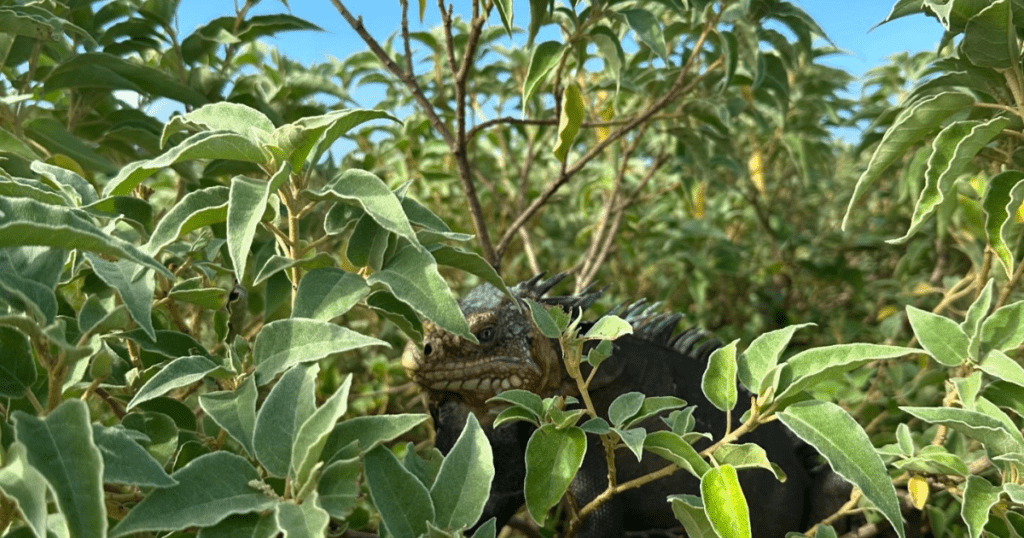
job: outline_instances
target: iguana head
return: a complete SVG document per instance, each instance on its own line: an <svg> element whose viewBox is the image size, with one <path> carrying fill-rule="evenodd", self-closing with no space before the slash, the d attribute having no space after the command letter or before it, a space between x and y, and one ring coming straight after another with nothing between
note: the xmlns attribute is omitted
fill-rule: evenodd
<svg viewBox="0 0 1024 538"><path fill-rule="evenodd" d="M525 300L529 299L548 305L561 305L566 309L585 308L596 300L600 293L586 293L578 296L560 297L545 297L546 293L565 277L564 273L545 280L539 275L510 288L510 295L506 295L491 284L483 284L471 290L459 303L473 333L480 343L473 343L463 338L444 331L428 321L423 325L424 335L422 349L410 342L403 353L402 364L411 378L425 389L437 395L454 396L479 411L487 410L486 400L504 390L521 387L546 397L559 392L566 379L557 343L543 335L533 322Z"/></svg>

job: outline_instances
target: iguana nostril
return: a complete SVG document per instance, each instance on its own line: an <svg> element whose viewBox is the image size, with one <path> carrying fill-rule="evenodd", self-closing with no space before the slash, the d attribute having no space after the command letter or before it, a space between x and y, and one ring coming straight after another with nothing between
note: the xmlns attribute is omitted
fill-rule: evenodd
<svg viewBox="0 0 1024 538"><path fill-rule="evenodd" d="M424 349L423 350L424 356L430 355L432 352L432 348L431 344L428 343L424 345Z"/></svg>

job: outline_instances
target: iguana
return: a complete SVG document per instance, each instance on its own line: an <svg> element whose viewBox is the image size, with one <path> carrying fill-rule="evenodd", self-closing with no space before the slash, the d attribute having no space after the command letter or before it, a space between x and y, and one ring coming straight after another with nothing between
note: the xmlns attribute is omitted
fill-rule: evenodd
<svg viewBox="0 0 1024 538"><path fill-rule="evenodd" d="M454 444L472 411L484 426L493 450L495 477L481 522L495 516L500 529L524 502L525 448L534 427L523 421L490 428L497 409L488 399L505 389L524 388L543 396L579 396L576 384L565 371L557 341L543 336L533 322L524 299L561 307L576 316L594 303L601 291L555 298L545 295L566 276L564 272L544 280L541 274L510 288L510 297L488 283L474 288L458 303L479 343L473 343L425 322L422 348L410 341L401 360L409 376L427 392L436 432L435 445L445 454ZM633 333L614 340L612 356L602 363L588 390L598 414L607 418L607 408L618 395L637 390L648 396L674 395L694 405L695 430L711 433L716 440L726 433L725 415L707 402L700 385L708 357L721 344L696 328L674 335L681 314L660 314L641 302L619 310L618 315L632 324ZM764 447L770 460L783 468L789 478L782 484L768 470L752 469L739 473L750 508L753 536L760 538L783 537L787 531L802 531L844 503L850 488L826 467L813 468L814 450L798 441L777 420L763 425L741 439ZM699 494L699 480L683 471L620 494L585 519L578 535L588 537L622 536L624 532L680 528L665 497L680 493ZM607 468L602 444L592 436L581 468L568 491L579 508L607 487ZM647 452L640 463L632 453L622 449L616 455L617 478L620 483L668 465L665 460ZM666 428L656 416L643 425L649 430ZM746 411L750 403L732 410L736 418Z"/></svg>

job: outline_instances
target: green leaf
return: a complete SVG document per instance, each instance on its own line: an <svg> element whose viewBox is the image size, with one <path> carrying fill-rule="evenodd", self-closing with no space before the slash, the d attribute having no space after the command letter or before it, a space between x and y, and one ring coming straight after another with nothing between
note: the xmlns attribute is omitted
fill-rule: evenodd
<svg viewBox="0 0 1024 538"><path fill-rule="evenodd" d="M513 32L512 26L514 14L513 5L513 0L495 0L494 4L504 27L509 38L512 38ZM421 9L421 23L422 21L422 7ZM425 3L421 2L421 6Z"/></svg>
<svg viewBox="0 0 1024 538"><path fill-rule="evenodd" d="M12 178L0 177L0 195L8 197L23 197L32 199L42 203L61 206L70 202L53 188L41 181L23 178ZM0 140L0 151L2 151L2 140ZM0 134L2 134L2 128L0 128Z"/></svg>
<svg viewBox="0 0 1024 538"><path fill-rule="evenodd" d="M278 501L253 487L249 483L259 483L260 477L256 469L240 456L224 451L217 451L198 457L171 475L179 484L166 488L153 490L138 504L110 531L109 538L115 538L145 531L174 531L194 527L210 527L231 515L269 510L275 507Z"/></svg>
<svg viewBox="0 0 1024 538"><path fill-rule="evenodd" d="M3 358L0 362L0 396L8 398L19 399L25 397L27 391L35 383L37 378L36 363L27 336L13 328L0 326L0 350L3 350Z"/></svg>
<svg viewBox="0 0 1024 538"><path fill-rule="evenodd" d="M472 274L493 285L504 293L509 293L505 284L495 269L480 256L472 252L465 251L442 245L430 248L430 252L438 264L459 269L467 273Z"/></svg>
<svg viewBox="0 0 1024 538"><path fill-rule="evenodd" d="M539 524L543 524L549 509L559 502L582 463L587 443L585 433L577 427L571 427L560 430L551 425L545 425L534 432L527 444L526 457L525 495L527 507L532 519Z"/></svg>
<svg viewBox="0 0 1024 538"><path fill-rule="evenodd" d="M766 374L778 364L783 352L787 346L796 330L809 326L814 326L813 322L804 324L794 325L759 335L737 359L737 374L740 381L744 386L753 393L757 393Z"/></svg>
<svg viewBox="0 0 1024 538"><path fill-rule="evenodd" d="M730 412L738 400L738 394L736 381L737 371L736 349L739 341L738 339L725 346L717 349L710 355L707 367L702 378L702 390L712 404L721 411Z"/></svg>
<svg viewBox="0 0 1024 538"><path fill-rule="evenodd" d="M141 442L146 449L160 465L165 465L170 461L178 447L179 430L173 418L165 413L145 411L127 414L122 421L123 427L142 433L145 440Z"/></svg>
<svg viewBox="0 0 1024 538"><path fill-rule="evenodd" d="M84 206L92 204L98 201L94 186L87 180L76 173L61 167L44 163L40 161L36 161L31 164L32 170L47 180L50 185L60 190L66 199L72 202L68 205Z"/></svg>
<svg viewBox="0 0 1024 538"><path fill-rule="evenodd" d="M134 441L124 428L114 427L105 427L98 424L92 424L92 428L94 441L102 456L103 462L103 483L115 483L147 487L169 487L178 483L166 473L160 464L144 448Z"/></svg>
<svg viewBox="0 0 1024 538"><path fill-rule="evenodd" d="M347 312L358 302L369 294L370 288L361 276L332 267L326 267L312 270L305 274L300 281L292 314L292 318L310 318L321 321L328 321Z"/></svg>
<svg viewBox="0 0 1024 538"><path fill-rule="evenodd" d="M197 538L274 538L280 535L275 512L264 512L256 515L249 514L231 515L215 525L199 529Z"/></svg>
<svg viewBox="0 0 1024 538"><path fill-rule="evenodd" d="M201 106L207 102L206 98L196 90L179 82L167 72L106 53L82 53L73 56L50 72L46 80L47 89L71 88L78 89L129 90L144 94L169 98L191 106Z"/></svg>
<svg viewBox="0 0 1024 538"><path fill-rule="evenodd" d="M293 170L300 171L311 154L314 162L339 138L357 125L376 119L387 119L396 122L401 122L389 114L378 110L354 109L336 111L316 116L306 116L275 130L269 137L269 144L280 149Z"/></svg>
<svg viewBox="0 0 1024 538"><path fill-rule="evenodd" d="M718 538L716 531L709 521L701 498L693 495L682 494L669 496L667 500L670 502L675 516L682 524L687 536L695 538Z"/></svg>
<svg viewBox="0 0 1024 538"><path fill-rule="evenodd" d="M630 429L616 428L612 428L613 432L618 435L623 444L636 456L638 463L641 459L647 433L644 428L634 428Z"/></svg>
<svg viewBox="0 0 1024 538"><path fill-rule="evenodd" d="M970 340L967 334L952 320L908 305L906 309L908 318L915 335L925 350L938 362L946 366L957 366L967 361L970 357L969 351Z"/></svg>
<svg viewBox="0 0 1024 538"><path fill-rule="evenodd" d="M52 154L66 155L75 161L88 167L108 174L116 171L117 167L108 159L96 151L94 147L86 141L67 130L64 124L51 117L40 117L26 122L24 126L24 132L27 138L46 148Z"/></svg>
<svg viewBox="0 0 1024 538"><path fill-rule="evenodd" d="M275 128L274 123L261 112L241 103L219 102L206 105L181 115L173 116L164 126L160 141L161 146L165 145L171 135L185 130L200 131L229 131L252 139L261 143L266 142L270 134Z"/></svg>
<svg viewBox="0 0 1024 538"><path fill-rule="evenodd" d="M117 176L110 180L104 188L103 196L126 195L138 184L158 171L180 162L201 159L220 159L247 162L258 164L269 164L271 158L260 145L247 137L231 131L218 130L200 132L190 136L173 148L156 158L131 164L121 169Z"/></svg>
<svg viewBox="0 0 1024 538"><path fill-rule="evenodd" d="M89 538L107 535L107 522L102 485L103 463L100 453L93 442L92 429L86 404L78 399L71 399L63 402L42 419L17 411L12 412L15 440L26 447L27 462L42 474L52 489L59 509L67 524L68 532L71 538Z"/></svg>
<svg viewBox="0 0 1024 538"><path fill-rule="evenodd" d="M272 255L266 260L253 279L253 286L257 286L264 282L271 277L280 272L289 270L294 267L298 267L305 270L310 270L331 267L337 264L335 258L331 253L323 252L314 253L310 252L305 257L298 259L294 259L286 256ZM290 279L291 275L290 273L286 275Z"/></svg>
<svg viewBox="0 0 1024 538"><path fill-rule="evenodd" d="M631 324L625 320L617 316L611 315L605 315L598 319L588 331L583 335L583 339L588 340L614 340L624 335L633 333L633 328Z"/></svg>
<svg viewBox="0 0 1024 538"><path fill-rule="evenodd" d="M901 538L905 536L900 508L895 491L884 464L861 426L844 410L831 402L809 401L794 404L776 415L792 432L815 448L827 460L834 471L861 490L865 498L872 502L879 511L890 523Z"/></svg>
<svg viewBox="0 0 1024 538"><path fill-rule="evenodd" d="M288 476L291 464L292 452L298 430L315 411L314 402L316 377L319 367L315 364L294 366L284 374L273 388L257 413L253 437L253 445L256 455L260 462L272 475L280 477Z"/></svg>
<svg viewBox="0 0 1024 538"><path fill-rule="evenodd" d="M296 364L320 360L333 354L369 346L378 345L390 347L388 343L331 323L302 318L277 320L264 325L257 336L253 348L253 354L255 366L256 383L261 386L269 382L278 374Z"/></svg>
<svg viewBox="0 0 1024 538"><path fill-rule="evenodd" d="M416 538L427 532L427 521L434 521L435 515L429 491L411 472L407 470L387 448L379 446L365 454L364 463L366 479L373 501L389 534L397 538Z"/></svg>
<svg viewBox="0 0 1024 538"><path fill-rule="evenodd" d="M1010 69L1014 62L1019 61L1020 52L1009 0L994 0L989 5L967 21L961 48L966 58L974 65L1001 70ZM972 534L972 538L978 535Z"/></svg>
<svg viewBox="0 0 1024 538"><path fill-rule="evenodd" d="M173 389L189 385L204 378L210 372L219 367L204 356L193 355L179 358L162 367L159 371L143 385L127 405L125 410L130 410L141 403L163 395Z"/></svg>
<svg viewBox="0 0 1024 538"><path fill-rule="evenodd" d="M669 62L665 39L658 20L653 14L648 11L641 9L626 9L619 11L624 15L629 26L646 45L665 62Z"/></svg>
<svg viewBox="0 0 1024 538"><path fill-rule="evenodd" d="M490 493L490 485L495 474L490 443L480 427L474 414L470 413L465 426L455 444L444 460L430 490L430 494L436 513L435 523L439 528L457 530L466 528L475 523L482 513Z"/></svg>
<svg viewBox="0 0 1024 538"><path fill-rule="evenodd" d="M106 284L115 289L128 310L129 314L151 339L156 340L155 330L152 324L152 317L151 312L155 287L155 279L153 273L144 269L140 270L138 266L130 261L124 260L110 262L90 253L86 253L85 257L92 266L95 273Z"/></svg>
<svg viewBox="0 0 1024 538"><path fill-rule="evenodd" d="M842 223L842 228L845 229L853 207L857 203L880 176L883 171L897 159L906 154L911 146L934 131L947 119L954 114L973 104L976 100L973 96L958 92L944 92L921 99L914 103L900 113L886 132L870 160L867 168L859 178Z"/></svg>
<svg viewBox="0 0 1024 538"><path fill-rule="evenodd" d="M623 427L630 428L650 417L661 413L666 410L682 408L686 406L686 402L678 397L670 396L656 396L654 397L646 397L643 402L638 411L624 423Z"/></svg>
<svg viewBox="0 0 1024 538"><path fill-rule="evenodd" d="M330 519L329 514L319 506L316 492L314 491L299 505L289 502L282 502L276 505L276 517L278 528L289 538L317 538L325 536Z"/></svg>
<svg viewBox="0 0 1024 538"><path fill-rule="evenodd" d="M247 263L250 250L257 228L264 215L269 195L268 182L253 179L242 176L235 176L231 181L228 204L227 217L227 244L233 268L237 279L242 282L247 271Z"/></svg>
<svg viewBox="0 0 1024 538"><path fill-rule="evenodd" d="M322 460L326 462L333 462L346 446L353 442L358 442L360 452L365 453L381 443L390 441L404 434L425 421L428 416L423 414L388 414L362 416L350 418L335 425L329 436L322 452Z"/></svg>
<svg viewBox="0 0 1024 538"><path fill-rule="evenodd" d="M345 519L355 506L361 492L358 481L362 473L362 465L358 457L346 460L341 460L328 464L321 473L317 487L317 491L320 504L331 516L337 519Z"/></svg>
<svg viewBox="0 0 1024 538"><path fill-rule="evenodd" d="M255 450L253 446L253 439L256 421L256 410L257 392L254 376L249 376L235 391L223 391L206 393L199 396L199 403L204 412L244 448L249 455L255 455Z"/></svg>
<svg viewBox="0 0 1024 538"><path fill-rule="evenodd" d="M985 226L989 243L1001 262L1008 278L1012 275L1014 268L1014 256L1006 237L1012 224L1011 216L1017 211L1024 199L1024 172L1016 171L1007 171L997 175L989 180L982 206L985 212L986 220Z"/></svg>
<svg viewBox="0 0 1024 538"><path fill-rule="evenodd" d="M968 528L968 535L972 538L979 538L989 518L991 509L1000 498L1001 488L992 485L985 479L979 476L969 476L963 491L963 501L961 507L961 515Z"/></svg>
<svg viewBox="0 0 1024 538"><path fill-rule="evenodd" d="M314 466L319 460L330 435L335 425L347 409L347 400L353 375L348 374L334 394L323 403L307 420L303 422L296 435L292 448L291 467L292 471L291 476L296 489L303 490L311 475Z"/></svg>
<svg viewBox="0 0 1024 538"><path fill-rule="evenodd" d="M553 317L544 306L531 299L527 299L526 301L530 309L531 319L544 336L548 338L557 338L561 336L561 331L558 326Z"/></svg>
<svg viewBox="0 0 1024 538"><path fill-rule="evenodd" d="M904 411L929 423L944 425L982 443L987 453L992 457L1012 453L1024 452L1024 445L1021 441L1019 432L1008 430L1005 424L998 419L978 411L956 408L899 407Z"/></svg>
<svg viewBox="0 0 1024 538"><path fill-rule="evenodd" d="M1008 356L1000 350L993 350L986 355L979 365L979 369L992 376L1020 386L1024 387L1024 368L1019 363Z"/></svg>
<svg viewBox="0 0 1024 538"><path fill-rule="evenodd" d="M446 283L438 271L436 263L430 254L412 245L407 245L399 250L388 262L382 270L370 276L367 280L369 285L382 284L397 298L447 332L475 341L463 314Z"/></svg>
<svg viewBox="0 0 1024 538"><path fill-rule="evenodd" d="M647 435L644 445L644 449L660 456L674 463L699 478L711 468L710 464L702 458L696 450L678 434L667 431L655 431Z"/></svg>
<svg viewBox="0 0 1024 538"><path fill-rule="evenodd" d="M77 210L44 204L29 199L0 197L0 247L39 245L97 253L116 258L125 258L152 269L172 280L174 275L157 261L133 245L106 232L93 224L85 214Z"/></svg>
<svg viewBox="0 0 1024 538"><path fill-rule="evenodd" d="M982 323L981 334L981 342L984 349L996 349L1004 351L1010 351L1020 346L1024 341L1024 301L1009 304L998 309Z"/></svg>
<svg viewBox="0 0 1024 538"><path fill-rule="evenodd" d="M643 404L644 400L644 394L639 392L629 392L620 395L608 406L608 417L614 427L621 427L624 423L638 412Z"/></svg>
<svg viewBox="0 0 1024 538"><path fill-rule="evenodd" d="M563 46L560 42L554 41L547 41L537 45L533 52L528 69L523 91L523 114L525 117L527 105L547 74L555 67L561 55Z"/></svg>
<svg viewBox="0 0 1024 538"><path fill-rule="evenodd" d="M714 460L720 465L727 464L738 470L750 468L759 468L771 471L780 482L785 481L787 477L784 471L777 465L770 461L764 448L754 443L746 443L744 444L726 444L719 447L713 454Z"/></svg>
<svg viewBox="0 0 1024 538"><path fill-rule="evenodd" d="M788 366L792 381L776 399L780 400L811 387L822 380L839 375L873 360L893 358L912 353L920 353L919 349L862 343L855 344L844 344L808 349L792 357L784 364Z"/></svg>
<svg viewBox="0 0 1024 538"><path fill-rule="evenodd" d="M558 129L558 143L554 150L555 157L564 162L569 150L576 137L585 115L585 105L579 87L574 84L569 84L564 90L561 103L562 105Z"/></svg>
<svg viewBox="0 0 1024 538"><path fill-rule="evenodd" d="M701 495L707 516L712 526L720 538L749 538L751 534L750 519L747 504L740 486L736 469L730 465L723 465L709 470L701 477L700 486Z"/></svg>
<svg viewBox="0 0 1024 538"><path fill-rule="evenodd" d="M45 477L28 462L25 445L16 442L11 444L4 460L5 465L0 468L0 492L5 497L13 502L15 508L36 538L47 538L47 503L46 499L47 485Z"/></svg>
<svg viewBox="0 0 1024 538"><path fill-rule="evenodd" d="M984 122L980 121L960 121L952 123L941 130L931 145L931 149L924 175L925 183L917 201L911 223L903 237L887 241L892 244L904 243L923 226L927 218L937 210L949 192L950 194L956 181L981 150L1003 131L1010 121L1006 118L998 117Z"/></svg>
<svg viewBox="0 0 1024 538"><path fill-rule="evenodd" d="M545 414L544 403L538 394L530 391L519 389L512 389L500 393L489 399L488 402L500 401L510 403L517 407L524 409L532 416L535 422L540 421Z"/></svg>
<svg viewBox="0 0 1024 538"><path fill-rule="evenodd" d="M189 192L170 208L158 223L143 250L152 255L156 254L179 237L192 231L225 221L227 216L229 188L221 186L215 186Z"/></svg>
<svg viewBox="0 0 1024 538"><path fill-rule="evenodd" d="M378 224L385 229L407 239L414 244L417 244L416 236L398 198L380 178L368 171L357 169L348 169L317 192L305 191L305 195L315 200L331 200L337 202L355 202Z"/></svg>

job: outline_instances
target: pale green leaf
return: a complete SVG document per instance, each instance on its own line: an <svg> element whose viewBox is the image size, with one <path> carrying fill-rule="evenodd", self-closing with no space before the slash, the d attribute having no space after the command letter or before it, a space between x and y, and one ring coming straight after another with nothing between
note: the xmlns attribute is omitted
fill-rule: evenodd
<svg viewBox="0 0 1024 538"><path fill-rule="evenodd" d="M19 442L11 443L4 460L5 465L0 468L0 494L14 503L14 507L17 512L36 538L47 538L47 503L46 499L47 485L45 477L27 461L26 446Z"/></svg>
<svg viewBox="0 0 1024 538"><path fill-rule="evenodd" d="M133 163L121 169L117 176L110 180L104 188L103 196L126 195L138 184L158 171L180 162L201 159L219 159L249 162L257 164L269 164L270 155L256 142L247 137L234 132L222 130L200 132L192 135L170 150L160 156L150 160Z"/></svg>
<svg viewBox="0 0 1024 538"><path fill-rule="evenodd" d="M1024 341L1024 301L1020 301L999 308L982 322L981 335L981 342L984 350L993 349L1008 351L1018 348Z"/></svg>
<svg viewBox="0 0 1024 538"><path fill-rule="evenodd" d="M358 442L360 452L365 452L384 442L390 441L396 438L422 423L427 419L427 415L421 414L389 414L385 415L371 415L350 418L335 425L328 438L322 452L322 461L332 462L340 452L348 445L353 442Z"/></svg>
<svg viewBox="0 0 1024 538"><path fill-rule="evenodd" d="M813 322L791 326L761 334L753 340L744 352L737 359L737 375L742 385L753 393L757 393L766 374L778 364L783 352L788 345L795 331L808 326L814 326Z"/></svg>
<svg viewBox="0 0 1024 538"><path fill-rule="evenodd" d="M310 365L296 365L282 375L265 400L257 413L253 435L253 445L256 456L267 471L275 476L284 477L288 475L291 465L292 451L298 431L302 425L315 411L315 390L316 376L319 368L315 363Z"/></svg>
<svg viewBox="0 0 1024 538"><path fill-rule="evenodd" d="M292 318L310 318L321 321L328 321L348 311L358 302L369 294L370 288L361 276L332 267L326 267L312 270L303 276L299 283L294 308L292 314Z"/></svg>
<svg viewBox="0 0 1024 538"><path fill-rule="evenodd" d="M153 272L138 267L135 263L125 260L109 262L91 253L85 253L86 257L98 277L109 286L115 289L135 321L145 332L149 338L155 340L156 336L152 321L152 307L155 288L155 278Z"/></svg>
<svg viewBox="0 0 1024 538"><path fill-rule="evenodd" d="M207 358L202 356L193 355L178 358L162 367L158 372L143 385L127 405L125 409L130 410L141 403L163 395L173 389L189 385L204 378L210 372L219 367Z"/></svg>
<svg viewBox="0 0 1024 538"><path fill-rule="evenodd" d="M254 376L249 376L240 386L233 391L223 391L206 393L199 396L199 403L204 412L212 419L243 447L251 455L255 455L253 444L253 438L255 429L257 392Z"/></svg>
<svg viewBox="0 0 1024 538"><path fill-rule="evenodd" d="M924 98L912 104L900 113L886 132L870 160L866 169L859 178L842 223L844 230L853 207L857 203L880 176L883 171L896 160L906 154L910 147L933 132L950 116L974 104L976 98L965 93L955 92L944 92Z"/></svg>
<svg viewBox="0 0 1024 538"><path fill-rule="evenodd" d="M737 372L737 366L736 351L739 340L737 339L724 346L717 349L710 355L707 367L702 378L702 390L712 404L718 409L725 412L731 411L738 401L738 393L736 380Z"/></svg>
<svg viewBox="0 0 1024 538"><path fill-rule="evenodd" d="M958 121L947 126L940 131L931 145L931 149L924 175L925 183L917 201L911 223L903 237L887 242L897 244L905 242L923 226L929 216L933 214L953 188L955 182L983 148L999 135L1009 122L1007 118L997 117L984 122L980 121Z"/></svg>
<svg viewBox="0 0 1024 538"><path fill-rule="evenodd" d="M220 102L206 105L184 114L171 117L164 127L160 142L162 147L171 135L184 130L205 131L228 131L252 138L258 142L264 142L275 128L270 119L257 110L243 104L227 102Z"/></svg>
<svg viewBox="0 0 1024 538"><path fill-rule="evenodd" d="M714 528L709 521L701 498L695 495L681 494L667 497L676 518L682 524L687 536L693 538L719 538Z"/></svg>
<svg viewBox="0 0 1024 538"><path fill-rule="evenodd" d="M788 475L778 466L770 461L764 448L754 443L746 443L742 444L726 444L719 447L712 455L715 461L720 465L727 464L739 470L751 468L759 468L771 471L780 482L785 481Z"/></svg>
<svg viewBox="0 0 1024 538"><path fill-rule="evenodd" d="M430 254L412 245L407 245L399 250L388 262L382 270L370 276L366 282L371 285L382 284L398 299L446 331L475 342L475 338L470 332L468 324L450 290L438 271L436 263Z"/></svg>
<svg viewBox="0 0 1024 538"><path fill-rule="evenodd" d="M430 494L436 513L435 523L439 528L457 530L469 527L480 517L489 496L491 483L495 472L493 463L491 446L478 423L474 414L470 413L466 425L455 444L445 458L430 490Z"/></svg>
<svg viewBox="0 0 1024 538"><path fill-rule="evenodd" d="M986 7L968 20L965 27L961 49L967 59L974 65L1007 71L1020 57L1020 51L1009 0L994 0ZM951 6L960 2L950 2ZM977 534L972 534L972 538L976 538Z"/></svg>
<svg viewBox="0 0 1024 538"><path fill-rule="evenodd" d="M340 202L356 203L378 224L385 229L407 239L415 244L417 240L415 234L398 198L379 177L368 171L357 169L348 169L317 192L305 191L306 195L315 200L329 200Z"/></svg>
<svg viewBox="0 0 1024 538"><path fill-rule="evenodd" d="M94 441L102 456L104 466L103 479L104 483L115 483L139 486L165 487L174 486L177 482L166 473L162 467L143 447L133 440L127 429L116 427L105 427L95 423L92 426Z"/></svg>
<svg viewBox="0 0 1024 538"><path fill-rule="evenodd" d="M298 505L291 502L282 502L277 504L275 513L278 528L283 532L284 538L321 538L326 535L330 517L326 511L318 505L318 494L314 491Z"/></svg>
<svg viewBox="0 0 1024 538"><path fill-rule="evenodd" d="M968 528L968 537L973 538L979 538L990 516L991 509L999 499L1002 489L994 486L985 479L979 476L969 476L963 491L963 501L961 507L961 515Z"/></svg>
<svg viewBox="0 0 1024 538"><path fill-rule="evenodd" d="M551 425L545 425L534 432L527 444L525 490L526 504L531 517L537 523L542 524L546 518L548 510L560 501L582 463L587 444L585 433L577 427L571 427L560 430Z"/></svg>
<svg viewBox="0 0 1024 538"><path fill-rule="evenodd" d="M667 431L656 431L650 433L645 440L644 449L660 456L674 463L697 477L701 476L711 468L710 464L702 458L696 450L678 434Z"/></svg>
<svg viewBox="0 0 1024 538"><path fill-rule="evenodd" d="M901 538L905 536L899 502L885 466L862 427L842 408L830 402L808 401L793 405L778 413L779 419L795 434L816 449L827 460L834 471L861 490L865 498L872 502L879 511L891 524Z"/></svg>
<svg viewBox="0 0 1024 538"><path fill-rule="evenodd" d="M13 328L0 326L0 349L3 357L0 361L0 396L7 398L19 399L25 396L26 392L36 381L37 377L36 362L27 336L20 331Z"/></svg>
<svg viewBox="0 0 1024 538"><path fill-rule="evenodd" d="M269 195L268 182L253 179L242 176L235 176L231 181L228 201L226 234L229 253L236 277L239 281L243 281L247 270L247 263L253 239L258 226L264 215Z"/></svg>
<svg viewBox="0 0 1024 538"><path fill-rule="evenodd" d="M385 342L356 332L332 323L303 318L277 320L264 325L257 336L253 347L256 381L258 385L264 385L270 381L279 373L296 364L320 360L333 354L369 346L380 345L391 347Z"/></svg>
<svg viewBox="0 0 1024 538"><path fill-rule="evenodd" d="M389 534L396 538L416 538L428 531L426 522L434 520L435 514L429 491L411 472L407 470L387 448L379 446L366 453L364 460L366 480L374 503Z"/></svg>
<svg viewBox="0 0 1024 538"><path fill-rule="evenodd" d="M784 363L789 369L792 381L777 398L781 399L811 387L822 380L837 376L873 360L893 358L912 353L920 353L919 349L874 344L854 343L812 348L797 354Z"/></svg>
<svg viewBox="0 0 1024 538"><path fill-rule="evenodd" d="M321 473L317 486L317 491L320 504L331 516L337 519L344 519L355 506L361 494L359 479L362 474L362 465L358 457L346 460L341 460L328 464Z"/></svg>
<svg viewBox="0 0 1024 538"><path fill-rule="evenodd" d="M957 366L965 362L969 359L970 338L953 320L908 305L906 309L908 319L916 337L926 351L939 363L946 366Z"/></svg>
<svg viewBox="0 0 1024 538"><path fill-rule="evenodd" d="M179 484L166 488L153 490L122 519L110 532L110 538L114 538L147 531L172 531L195 527L205 527L214 525L230 515L257 512L273 509L279 501L251 486L251 482L258 483L260 479L258 471L242 457L226 451L216 451L198 457L171 475Z"/></svg>
<svg viewBox="0 0 1024 538"><path fill-rule="evenodd" d="M558 142L554 150L555 157L561 161L565 161L570 148L576 137L585 115L585 106L580 89L576 84L569 84L564 90L561 103L561 112L559 116L558 137Z"/></svg>
<svg viewBox="0 0 1024 538"><path fill-rule="evenodd" d="M720 538L750 538L751 530L749 512L746 501L739 483L738 475L735 468L730 465L722 465L711 469L701 477L700 486L701 496L708 519Z"/></svg>
<svg viewBox="0 0 1024 538"><path fill-rule="evenodd" d="M651 12L641 9L626 9L619 12L624 15L629 26L637 35L644 44L645 44L664 61L668 63L668 55L665 38L658 20Z"/></svg>
<svg viewBox="0 0 1024 538"><path fill-rule="evenodd" d="M85 214L77 210L44 204L30 199L0 197L0 247L39 245L97 253L116 258L125 258L157 271L172 280L174 275L161 264L135 246L106 232L93 224Z"/></svg>
<svg viewBox="0 0 1024 538"><path fill-rule="evenodd" d="M225 221L227 217L227 212L229 189L222 185L191 191L169 209L156 226L144 250L152 255L156 254L179 237L194 230Z"/></svg>
<svg viewBox="0 0 1024 538"><path fill-rule="evenodd" d="M353 375L348 374L333 395L324 402L299 428L292 446L291 467L291 477L297 490L302 490L310 478L314 466L320 459L329 436L337 422L347 410L347 401Z"/></svg>
<svg viewBox="0 0 1024 538"><path fill-rule="evenodd" d="M644 394L639 392L629 392L620 395L608 406L608 418L613 426L620 427L629 419L635 415L640 409L644 401Z"/></svg>
<svg viewBox="0 0 1024 538"><path fill-rule="evenodd" d="M1007 381L1016 385L1024 387L1024 368L1016 361L1008 356L1000 350L993 350L986 355L979 365L979 368L986 373L1000 379Z"/></svg>
<svg viewBox="0 0 1024 538"><path fill-rule="evenodd" d="M537 45L533 52L528 69L523 91L523 114L525 115L526 107L533 95L537 90L545 77L556 65L561 55L563 46L560 42L552 41L547 41Z"/></svg>
<svg viewBox="0 0 1024 538"><path fill-rule="evenodd" d="M985 227L989 243L1003 266L1006 276L1010 277L1014 270L1014 254L1011 246L1007 239L1007 234L1013 223L1013 217L1024 200L1024 172L1012 170L1003 172L990 179L988 183L982 206L985 212Z"/></svg>
<svg viewBox="0 0 1024 538"><path fill-rule="evenodd" d="M53 491L57 506L67 522L67 527L71 538L90 538L107 535L107 517L102 486L103 462L100 452L94 444L88 409L85 403L77 399L71 399L63 402L42 419L17 411L12 414L15 440L25 446L28 463L45 477Z"/></svg>

